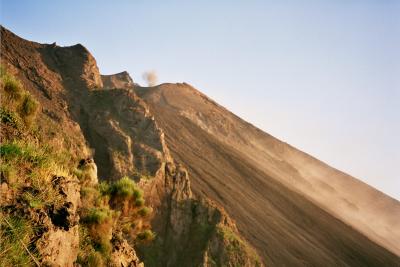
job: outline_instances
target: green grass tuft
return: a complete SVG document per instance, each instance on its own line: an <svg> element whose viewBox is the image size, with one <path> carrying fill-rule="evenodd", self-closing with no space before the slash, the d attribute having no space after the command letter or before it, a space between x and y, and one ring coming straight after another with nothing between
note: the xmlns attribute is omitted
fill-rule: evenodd
<svg viewBox="0 0 400 267"><path fill-rule="evenodd" d="M22 157L24 154L23 148L17 143L16 142L12 142L12 143L1 144L0 147L0 156L3 158L9 159L15 157Z"/></svg>
<svg viewBox="0 0 400 267"><path fill-rule="evenodd" d="M137 235L137 239L141 241L150 241L154 240L156 235L155 234L153 231L146 229L148 230L145 230Z"/></svg>
<svg viewBox="0 0 400 267"><path fill-rule="evenodd" d="M40 198L40 197L34 194L28 192L24 192L22 196L22 199L26 201L30 207L35 208L39 208L43 207L43 202Z"/></svg>
<svg viewBox="0 0 400 267"><path fill-rule="evenodd" d="M30 116L34 114L37 110L39 106L39 103L29 94L25 94L22 104L21 110L23 115L28 116Z"/></svg>
<svg viewBox="0 0 400 267"><path fill-rule="evenodd" d="M103 181L98 184L98 188L99 192L103 195L109 195L110 193L110 184L104 181Z"/></svg>
<svg viewBox="0 0 400 267"><path fill-rule="evenodd" d="M16 113L1 107L0 108L0 117L1 123L7 124L15 128L19 129L21 126L21 122L19 117Z"/></svg>
<svg viewBox="0 0 400 267"><path fill-rule="evenodd" d="M126 198L130 197L134 195L136 191L138 191L136 184L133 180L126 176L110 185L110 193L112 196L116 196Z"/></svg>
<svg viewBox="0 0 400 267"><path fill-rule="evenodd" d="M136 188L133 192L133 195L135 198L136 199L142 198L143 196L143 191L137 188L137 190Z"/></svg>
<svg viewBox="0 0 400 267"><path fill-rule="evenodd" d="M40 149L31 144L20 141L14 141L6 143L0 145L0 155L3 159L10 160L14 159L18 161L16 162L26 161L33 164L33 165L38 166L44 167L50 160L48 152L46 149Z"/></svg>
<svg viewBox="0 0 400 267"><path fill-rule="evenodd" d="M147 207L145 207L141 208L138 212L138 214L142 217L146 217L151 214L152 210L151 209Z"/></svg>
<svg viewBox="0 0 400 267"><path fill-rule="evenodd" d="M39 108L39 102L34 99L29 93L26 93L23 98L20 110L20 114L24 121L28 126L31 125L36 116L37 112Z"/></svg>
<svg viewBox="0 0 400 267"><path fill-rule="evenodd" d="M23 98L24 92L22 85L19 81L12 76L7 74L3 74L1 78L4 90L7 94L12 100L19 100Z"/></svg>
<svg viewBox="0 0 400 267"><path fill-rule="evenodd" d="M2 215L0 222L0 245L1 249L0 262L0 266L33 266L33 261L31 257L25 249L23 245L28 246L31 239L34 235L34 231L30 223L23 219L15 217L5 216ZM31 254L35 254L32 250Z"/></svg>
<svg viewBox="0 0 400 267"><path fill-rule="evenodd" d="M143 207L145 202L143 198L138 198L137 200L136 198L135 205L138 207Z"/></svg>
<svg viewBox="0 0 400 267"><path fill-rule="evenodd" d="M83 222L89 224L101 224L108 220L112 219L112 213L109 209L105 208L92 208L88 211L90 212L84 217L82 219Z"/></svg>

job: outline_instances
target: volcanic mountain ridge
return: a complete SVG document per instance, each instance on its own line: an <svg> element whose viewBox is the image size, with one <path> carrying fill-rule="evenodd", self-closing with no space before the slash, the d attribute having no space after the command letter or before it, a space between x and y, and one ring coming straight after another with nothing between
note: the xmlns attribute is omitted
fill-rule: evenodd
<svg viewBox="0 0 400 267"><path fill-rule="evenodd" d="M143 245L127 239L146 266L260 266L264 264L271 266L400 266L400 245L399 202L352 177L330 167L314 158L267 134L236 116L187 84L163 84L153 87L141 87L125 72L113 75L100 75L95 59L83 45L65 47L36 43L24 40L1 27L1 63L22 82L24 86L41 104L37 124L45 133L42 139L48 143L60 143L77 159L94 155L100 180L114 181L125 175L133 179L144 190L146 201L155 211L150 223L157 236L152 243ZM52 121L55 128L49 130L48 121ZM74 255L66 265L72 267ZM79 238L74 235L73 242L79 242Z"/></svg>

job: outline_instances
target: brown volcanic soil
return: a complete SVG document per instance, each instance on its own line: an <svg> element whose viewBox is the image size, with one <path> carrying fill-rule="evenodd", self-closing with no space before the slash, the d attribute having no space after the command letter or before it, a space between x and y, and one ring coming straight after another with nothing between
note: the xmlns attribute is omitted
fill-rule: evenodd
<svg viewBox="0 0 400 267"><path fill-rule="evenodd" d="M336 170L274 138L242 120L217 104L187 84L164 84L153 88L135 88L136 92L151 106L151 110L165 133L167 143L174 157L185 164L191 173L192 189L197 194L207 196L221 204L237 222L239 230L256 248L268 266L400 266L400 258L374 242L379 242L393 251L398 249L397 237L399 232L399 226L396 218L400 214L399 203L361 182ZM370 219L375 216L374 222Z"/></svg>

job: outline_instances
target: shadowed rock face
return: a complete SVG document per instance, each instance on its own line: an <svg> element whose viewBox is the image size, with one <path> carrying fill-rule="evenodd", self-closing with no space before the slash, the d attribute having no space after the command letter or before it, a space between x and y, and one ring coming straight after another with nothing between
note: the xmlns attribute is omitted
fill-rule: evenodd
<svg viewBox="0 0 400 267"><path fill-rule="evenodd" d="M88 89L94 89L103 87L101 76L98 69L97 64L94 58L86 48L80 44L78 44L73 46L67 47L49 46L47 51L54 61L57 66L64 70L61 74L65 80L74 80L75 83L82 83L82 85Z"/></svg>
<svg viewBox="0 0 400 267"><path fill-rule="evenodd" d="M81 126L90 145L95 151L95 160L98 164L99 168L99 176L104 179L118 179L125 175L133 177L138 173L154 176L161 167L162 162L166 160L169 156L164 141L161 129L155 124L154 119L148 110L143 101L132 92L120 89L115 89L111 90L104 90L92 92L89 96L86 103L80 107L79 121Z"/></svg>
<svg viewBox="0 0 400 267"><path fill-rule="evenodd" d="M398 265L400 261L398 257L382 248L383 246L395 253L399 254L400 208L399 202L365 184L270 136L226 110L192 87L186 84L164 84L156 87L148 88L135 87L135 91L148 103L157 122L164 131L166 141L172 156L185 164L191 174L193 191L198 195L205 195L218 202L237 222L239 229L244 235L257 249L267 263L278 266L286 265L291 266L305 265L324 266L348 265L355 266L383 266Z"/></svg>

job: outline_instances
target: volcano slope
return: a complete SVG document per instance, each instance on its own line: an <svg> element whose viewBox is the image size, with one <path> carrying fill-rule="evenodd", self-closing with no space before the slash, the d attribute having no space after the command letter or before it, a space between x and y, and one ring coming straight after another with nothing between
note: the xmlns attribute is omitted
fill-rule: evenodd
<svg viewBox="0 0 400 267"><path fill-rule="evenodd" d="M90 150L95 149L94 159L98 165L100 179L116 179L125 175L132 177L138 172L150 174L138 181L145 191L146 201L154 210L155 216L152 225L157 234L157 239L150 248L140 248L139 255L147 266L255 266L259 260L251 246L255 247L267 266L399 266L399 225L397 221L399 213L399 203L370 187L271 137L227 111L187 84L165 84L150 88L139 88L125 72L114 75L101 76L94 57L81 45L62 47L25 41L1 27L1 62L9 71L20 79L24 86L40 103L38 126L51 130L42 141L58 143L63 139L72 153L78 157L90 156ZM241 233L250 243L249 247L240 237ZM236 220L239 233L228 215ZM189 172L174 163L181 163L188 168ZM193 199L190 187L200 199ZM218 203L208 204L208 197Z"/></svg>
<svg viewBox="0 0 400 267"><path fill-rule="evenodd" d="M192 189L195 194L207 196L223 206L236 221L240 231L258 251L269 266L399 266L400 241L400 206L399 202L389 197L352 177L330 167L322 162L265 133L231 113L186 83L181 84L163 84L156 87L135 87L135 91L148 103L158 123L164 130L167 144L173 156L187 166L191 175Z"/></svg>

